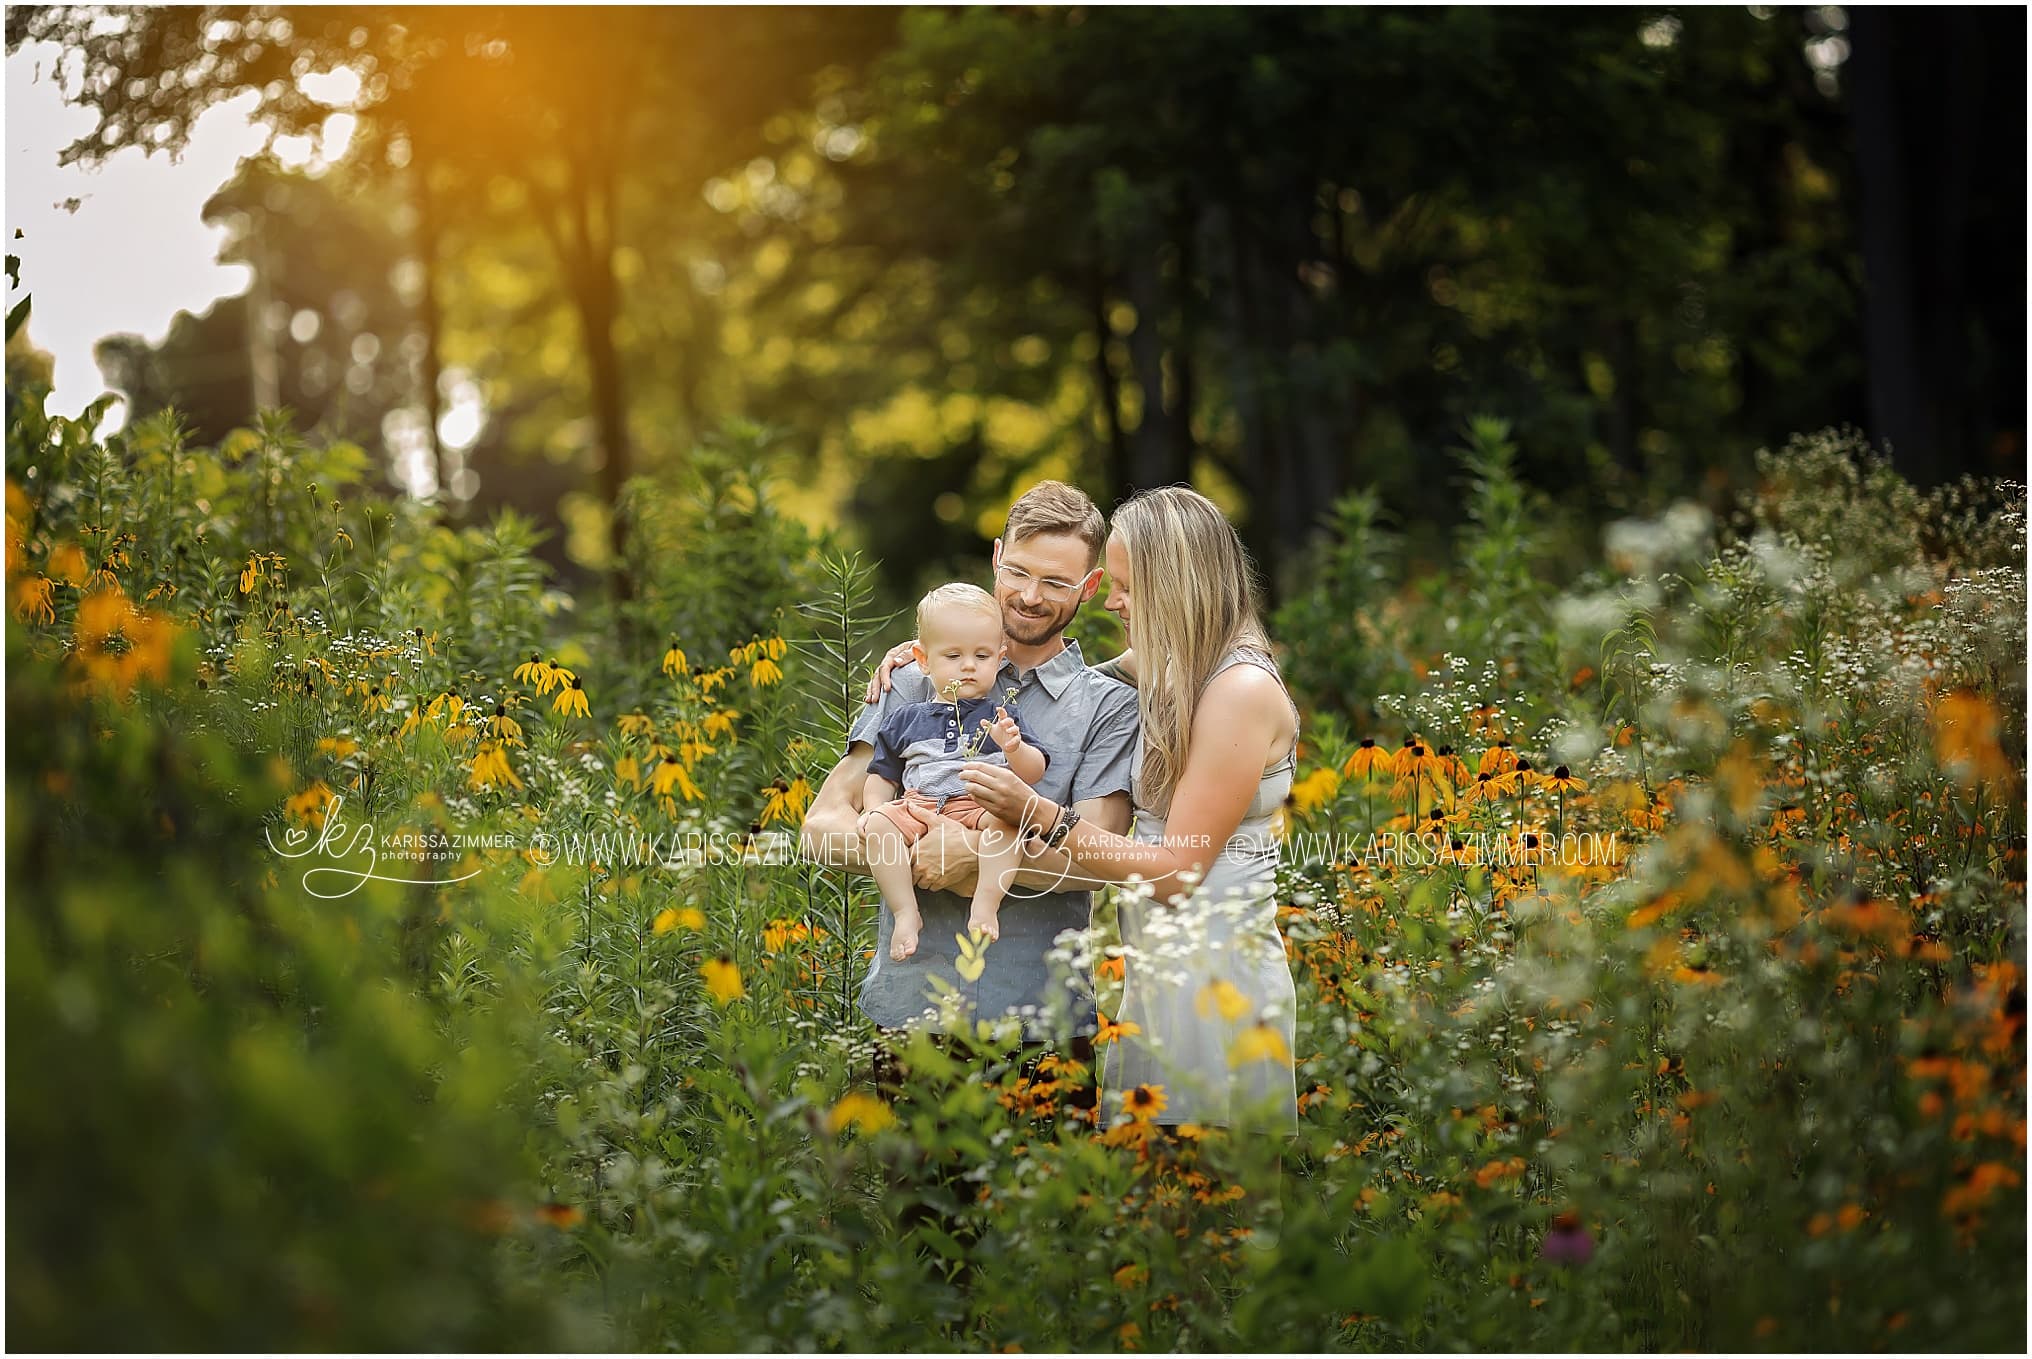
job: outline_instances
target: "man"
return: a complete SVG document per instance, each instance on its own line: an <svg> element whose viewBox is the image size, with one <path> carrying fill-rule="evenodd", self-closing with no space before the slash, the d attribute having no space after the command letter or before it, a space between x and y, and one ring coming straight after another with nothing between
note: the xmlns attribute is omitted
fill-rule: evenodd
<svg viewBox="0 0 2032 1359"><path fill-rule="evenodd" d="M1074 487L1048 480L1030 489L1010 509L1003 536L993 542L994 592L1009 647L996 692L1013 688L1022 726L1051 756L1038 791L1107 829L1125 835L1130 825L1131 756L1138 722L1135 690L1092 669L1063 631L1099 586L1106 525L1092 501ZM1085 988L1068 997L1045 959L1059 933L1088 926L1093 898L1061 851L1029 852L1000 914L1000 939L986 946L982 969L972 981L959 974L957 962L978 870L980 834L933 815L912 851L923 927L916 953L901 962L888 956L893 919L881 912L878 940L860 991L861 1008L883 1030L899 1030L937 1007L941 982L964 998L973 1018L1018 1015L1027 1045L1044 1042L1049 1007L1071 1000L1076 1042L1070 1056L1091 1066L1092 996ZM921 668L912 662L895 667L887 687L853 723L846 752L825 780L802 827L805 853L828 865L865 871L863 844L855 829L875 733L892 706L935 698Z"/></svg>

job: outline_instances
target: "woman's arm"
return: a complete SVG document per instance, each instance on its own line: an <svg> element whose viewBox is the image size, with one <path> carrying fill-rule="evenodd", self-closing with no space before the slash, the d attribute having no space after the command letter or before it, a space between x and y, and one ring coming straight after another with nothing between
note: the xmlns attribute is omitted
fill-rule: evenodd
<svg viewBox="0 0 2032 1359"><path fill-rule="evenodd" d="M1082 874L1116 883L1137 875L1152 883L1160 903L1187 889L1179 874L1204 872L1239 827L1273 751L1289 741L1287 709L1276 679L1253 666L1235 666L1214 678L1196 712L1184 770L1173 795L1163 840L1151 845L1080 821L1061 847ZM1062 816L1061 809L999 767L968 763L961 775L978 802L1013 824L1032 824L1048 832Z"/></svg>

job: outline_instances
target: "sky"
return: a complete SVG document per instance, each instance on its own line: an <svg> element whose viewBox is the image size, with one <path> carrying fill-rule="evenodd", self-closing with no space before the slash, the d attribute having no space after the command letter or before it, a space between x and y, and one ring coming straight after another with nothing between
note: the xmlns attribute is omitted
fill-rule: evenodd
<svg viewBox="0 0 2032 1359"><path fill-rule="evenodd" d="M22 289L7 291L10 309L24 292L33 297L27 335L37 347L54 354L54 388L46 409L71 418L107 389L92 351L97 341L112 334L133 333L159 344L179 309L202 313L215 299L247 291L252 271L216 262L226 229L201 222L201 204L230 178L241 159L261 149L266 130L248 120L255 93L212 108L196 123L191 143L176 157L132 149L113 155L97 170L58 167L60 149L93 126L92 112L63 104L54 75L60 49L53 44L26 45L6 59L4 216L8 253L20 256ZM125 421L117 408L101 429L109 433Z"/></svg>

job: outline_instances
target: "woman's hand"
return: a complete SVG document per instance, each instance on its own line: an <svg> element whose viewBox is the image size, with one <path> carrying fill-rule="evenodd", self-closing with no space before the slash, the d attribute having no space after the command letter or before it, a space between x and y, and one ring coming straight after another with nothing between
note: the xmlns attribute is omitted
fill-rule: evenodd
<svg viewBox="0 0 2032 1359"><path fill-rule="evenodd" d="M1021 831L1033 826L1047 831L1063 813L1057 803L1045 798L1008 768L970 760L961 766L960 778L968 793L985 809Z"/></svg>
<svg viewBox="0 0 2032 1359"><path fill-rule="evenodd" d="M865 703L874 704L882 693L891 687L890 672L895 668L914 659L914 649L917 639L910 639L900 644L887 653L868 683L864 698Z"/></svg>

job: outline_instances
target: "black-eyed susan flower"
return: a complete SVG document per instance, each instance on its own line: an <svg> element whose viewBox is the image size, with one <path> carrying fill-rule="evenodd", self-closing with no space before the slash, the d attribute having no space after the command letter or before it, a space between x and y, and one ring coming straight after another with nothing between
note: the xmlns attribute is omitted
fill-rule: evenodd
<svg viewBox="0 0 2032 1359"><path fill-rule="evenodd" d="M661 668L664 673L672 678L681 677L688 667L687 660L674 634L668 647L662 658Z"/></svg>
<svg viewBox="0 0 2032 1359"><path fill-rule="evenodd" d="M702 963L700 971L709 992L717 1004L725 1005L746 995L742 979L738 968L731 958L723 954Z"/></svg>
<svg viewBox="0 0 2032 1359"><path fill-rule="evenodd" d="M1137 1122L1147 1122L1168 1105L1168 1097L1161 1085L1140 1084L1127 1091L1123 1098L1123 1109Z"/></svg>
<svg viewBox="0 0 2032 1359"><path fill-rule="evenodd" d="M690 777L688 771L680 761L666 756L652 772L652 791L659 796L668 796L673 788L681 792L687 802L703 800L703 794Z"/></svg>
<svg viewBox="0 0 2032 1359"><path fill-rule="evenodd" d="M1105 1013L1097 1012L1098 1028L1093 1041L1098 1046L1118 1041L1122 1038L1136 1035L1142 1032L1140 1025L1132 1021L1124 1021L1118 1022L1110 1019Z"/></svg>
<svg viewBox="0 0 2032 1359"><path fill-rule="evenodd" d="M1478 763L1477 773L1499 775L1514 767L1517 757L1508 740L1499 740L1484 750Z"/></svg>
<svg viewBox="0 0 2032 1359"><path fill-rule="evenodd" d="M681 927L695 931L704 930L707 919L698 907L666 908L658 913L652 924L653 932L660 935Z"/></svg>
<svg viewBox="0 0 2032 1359"><path fill-rule="evenodd" d="M814 793L806 778L800 775L786 782L780 777L764 790L766 802L758 823L764 828L775 821L800 822Z"/></svg>
<svg viewBox="0 0 2032 1359"><path fill-rule="evenodd" d="M547 667L540 654L532 652L528 660L518 665L512 675L517 683L535 683L541 686L543 682L543 677ZM543 688L539 692L547 692L547 688Z"/></svg>
<svg viewBox="0 0 2032 1359"><path fill-rule="evenodd" d="M735 722L740 715L736 709L717 709L705 717L702 726L705 736L711 739L730 739L736 736Z"/></svg>
<svg viewBox="0 0 2032 1359"><path fill-rule="evenodd" d="M335 795L322 780L318 780L288 800L285 810L290 819L322 828L327 810Z"/></svg>
<svg viewBox="0 0 2032 1359"><path fill-rule="evenodd" d="M1225 978L1215 980L1202 987L1195 997L1195 1010L1202 1018L1210 1018L1217 1014L1224 1020L1232 1022L1249 1013L1253 1006L1246 994Z"/></svg>
<svg viewBox="0 0 2032 1359"><path fill-rule="evenodd" d="M1333 768L1323 766L1312 771L1292 786L1289 796L1292 804L1301 815L1310 815L1331 800L1340 787L1340 777Z"/></svg>
<svg viewBox="0 0 2032 1359"><path fill-rule="evenodd" d="M54 623L55 619L53 604L53 583L48 577L38 573L35 577L19 581L15 587L13 609L15 617L24 622Z"/></svg>
<svg viewBox="0 0 2032 1359"><path fill-rule="evenodd" d="M638 711L621 715L617 720L617 725L624 736L653 736L655 729L655 720Z"/></svg>
<svg viewBox="0 0 2032 1359"><path fill-rule="evenodd" d="M368 691L363 700L364 710L369 713L389 711L391 704L391 699L380 683L369 685Z"/></svg>
<svg viewBox="0 0 2032 1359"><path fill-rule="evenodd" d="M1271 1062L1289 1066L1294 1060L1279 1030L1265 1024L1257 1024L1244 1029L1229 1049L1228 1062L1231 1067L1238 1067L1254 1062Z"/></svg>
<svg viewBox="0 0 2032 1359"><path fill-rule="evenodd" d="M1369 778L1374 774L1388 774L1390 770L1390 753L1376 743L1376 739L1367 736L1361 738L1361 746L1355 746L1355 753L1347 757L1347 764L1341 765L1341 773L1348 778Z"/></svg>
<svg viewBox="0 0 2032 1359"><path fill-rule="evenodd" d="M639 791L642 786L642 781L639 762L635 756L627 755L616 760L613 771L616 787L625 786L632 791Z"/></svg>
<svg viewBox="0 0 2032 1359"><path fill-rule="evenodd" d="M870 1094L857 1091L844 1095L826 1115L827 1131L836 1135L850 1127L856 1128L865 1133L875 1133L894 1124L896 1120L893 1111L886 1102Z"/></svg>
<svg viewBox="0 0 2032 1359"><path fill-rule="evenodd" d="M510 787L521 788L523 784L508 762L502 742L491 740L482 740L469 769L468 786L476 790Z"/></svg>
<svg viewBox="0 0 2032 1359"><path fill-rule="evenodd" d="M574 675L560 690L553 704L554 711L566 715L589 716L589 709L587 699L580 680ZM567 674L570 672L556 671L560 674Z"/></svg>
<svg viewBox="0 0 2032 1359"><path fill-rule="evenodd" d="M765 655L757 658L750 669L749 677L751 685L758 687L766 687L782 681L783 673L776 661Z"/></svg>
<svg viewBox="0 0 2032 1359"><path fill-rule="evenodd" d="M239 593L244 594L250 593L261 577L261 556L257 553L249 556L248 560L239 577Z"/></svg>
<svg viewBox="0 0 2032 1359"><path fill-rule="evenodd" d="M505 704L496 703L493 715L487 721L489 733L507 745L522 744L524 734L522 728L507 712Z"/></svg>

